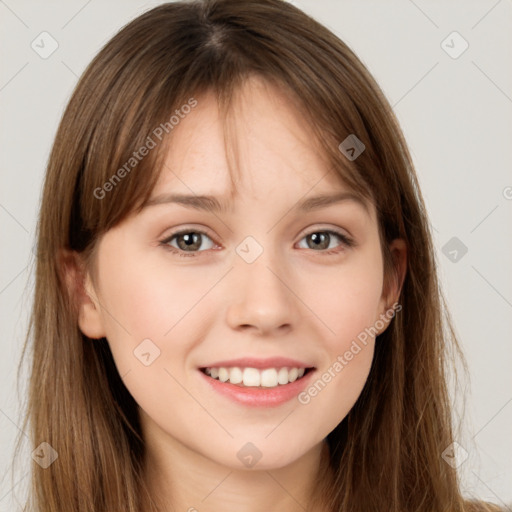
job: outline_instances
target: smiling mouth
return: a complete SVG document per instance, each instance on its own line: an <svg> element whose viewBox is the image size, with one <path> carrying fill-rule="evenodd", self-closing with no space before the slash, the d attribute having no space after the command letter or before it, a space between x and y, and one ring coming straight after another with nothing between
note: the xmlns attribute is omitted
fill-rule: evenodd
<svg viewBox="0 0 512 512"><path fill-rule="evenodd" d="M244 368L236 367L228 368L224 367L214 368L206 367L208 368L200 368L200 371L212 379L225 383L247 388L273 388L285 386L301 379L316 368L313 367L309 368L297 368L289 367L275 368L259 369L248 367Z"/></svg>

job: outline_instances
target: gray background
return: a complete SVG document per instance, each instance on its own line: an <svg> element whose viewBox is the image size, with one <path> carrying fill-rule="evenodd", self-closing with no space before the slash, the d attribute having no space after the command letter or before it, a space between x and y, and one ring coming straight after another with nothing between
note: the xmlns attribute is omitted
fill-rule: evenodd
<svg viewBox="0 0 512 512"><path fill-rule="evenodd" d="M335 31L356 53L378 80L397 114L412 153L435 234L440 276L470 368L471 388L465 383L467 395L466 412L457 441L469 454L460 467L464 493L498 503L512 503L512 321L512 137L512 0L447 1L443 2L420 0L373 1L296 0L292 2ZM20 402L23 398L27 374L22 374L20 396L16 388L16 371L27 322L33 286L33 247L38 205L45 166L60 117L79 75L104 43L125 23L159 2L79 0L46 2L21 0L0 0L0 39L1 171L0 208L1 249L0 272L0 337L3 356L0 360L0 511L14 510L14 495L23 496L31 460L29 448L13 480L9 471L13 442L20 425ZM46 31L59 43L56 51L44 60L31 47L32 41L42 46L40 33ZM459 418L464 402L454 389L455 419ZM457 31L470 47L455 59L465 43L451 32Z"/></svg>

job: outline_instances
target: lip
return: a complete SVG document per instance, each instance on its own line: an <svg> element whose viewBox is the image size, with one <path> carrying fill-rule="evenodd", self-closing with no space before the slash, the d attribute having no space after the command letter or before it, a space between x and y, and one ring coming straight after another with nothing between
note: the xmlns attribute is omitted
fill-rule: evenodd
<svg viewBox="0 0 512 512"><path fill-rule="evenodd" d="M314 365L283 357L275 357L263 359L252 358L246 357L248 358L242 358L217 362L202 366L199 368L218 368L223 367L227 368L236 367L247 368L247 367L259 369L288 367L291 368L303 368L305 369L314 367Z"/></svg>
<svg viewBox="0 0 512 512"><path fill-rule="evenodd" d="M316 369L311 368L303 377L291 383L284 385L279 385L273 388L255 387L244 387L226 382L222 382L207 375L200 370L198 372L209 386L213 390L239 404L247 406L264 408L277 407L289 401L295 397L307 387L316 373Z"/></svg>

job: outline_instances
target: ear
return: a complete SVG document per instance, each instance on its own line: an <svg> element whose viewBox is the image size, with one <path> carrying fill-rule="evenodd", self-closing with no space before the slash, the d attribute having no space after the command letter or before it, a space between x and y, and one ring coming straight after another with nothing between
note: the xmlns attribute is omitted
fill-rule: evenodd
<svg viewBox="0 0 512 512"><path fill-rule="evenodd" d="M60 270L70 298L77 305L78 311L78 325L83 334L92 339L99 339L105 337L105 330L103 324L103 318L100 305L89 273L86 269L83 261L79 254L73 251L63 249L59 251L58 261Z"/></svg>
<svg viewBox="0 0 512 512"><path fill-rule="evenodd" d="M392 306L398 302L407 270L407 246L405 240L396 238L389 245L389 251L391 255L393 266L393 270L391 275L385 277L383 292L380 303L381 311L380 309L381 317L394 308ZM385 320L386 326L379 333L384 332L393 316Z"/></svg>

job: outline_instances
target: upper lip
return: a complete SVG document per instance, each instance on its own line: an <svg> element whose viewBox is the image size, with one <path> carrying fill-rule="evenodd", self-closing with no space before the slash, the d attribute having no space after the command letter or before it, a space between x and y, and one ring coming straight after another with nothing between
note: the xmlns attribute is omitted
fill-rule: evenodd
<svg viewBox="0 0 512 512"><path fill-rule="evenodd" d="M242 358L220 361L218 361L201 367L199 368L239 367L248 368L248 367L261 369L268 368L279 368L284 367L299 368L313 368L313 365L308 364L294 359L283 357L274 357L263 359L261 359L246 357Z"/></svg>

